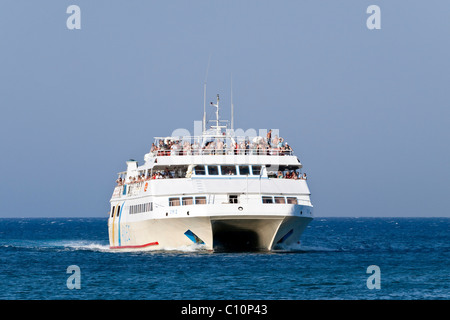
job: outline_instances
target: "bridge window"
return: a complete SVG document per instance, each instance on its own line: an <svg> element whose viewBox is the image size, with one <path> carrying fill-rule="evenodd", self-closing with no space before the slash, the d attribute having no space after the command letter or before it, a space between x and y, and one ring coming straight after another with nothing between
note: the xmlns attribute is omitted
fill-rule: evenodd
<svg viewBox="0 0 450 320"><path fill-rule="evenodd" d="M221 168L221 174L224 175L236 175L236 166L228 165L222 165Z"/></svg>
<svg viewBox="0 0 450 320"><path fill-rule="evenodd" d="M243 165L241 166L239 166L239 174L242 175L248 175L250 174L249 167L250 166Z"/></svg>
<svg viewBox="0 0 450 320"><path fill-rule="evenodd" d="M252 174L255 175L260 175L261 171L261 166L259 165L252 165Z"/></svg>
<svg viewBox="0 0 450 320"><path fill-rule="evenodd" d="M208 174L211 175L217 175L219 174L218 170L218 166L212 165L214 166L208 166Z"/></svg>
<svg viewBox="0 0 450 320"><path fill-rule="evenodd" d="M195 174L198 175L205 175L205 166L203 165L197 165L195 168Z"/></svg>

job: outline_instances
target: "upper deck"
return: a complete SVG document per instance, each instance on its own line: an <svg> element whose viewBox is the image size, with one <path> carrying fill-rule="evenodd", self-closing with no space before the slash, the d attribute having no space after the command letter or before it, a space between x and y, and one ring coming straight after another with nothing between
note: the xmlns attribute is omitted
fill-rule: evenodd
<svg viewBox="0 0 450 320"><path fill-rule="evenodd" d="M216 108L216 117L215 124L207 128L205 114L202 124L202 131L196 129L194 121L194 132L199 132L195 136L188 135L176 136L176 130L171 136L161 137L156 137L149 151L144 157L145 163L139 167L136 160L127 161L127 171L119 173L119 179L126 182L141 178L147 178L159 172L166 172L165 176L178 177L189 177L196 166L215 166L249 165L262 167L265 175L276 174L280 171L296 171L302 168L300 161L294 154L292 147L280 136L277 129L272 135L272 130L264 131L260 130L259 135L255 131L247 130L244 134L240 129L234 130L232 122L230 127L221 124L222 122L219 118L219 97L217 94L217 104L210 103ZM182 129L183 134L188 130ZM237 135L241 133L246 135Z"/></svg>
<svg viewBox="0 0 450 320"><path fill-rule="evenodd" d="M274 139L258 137L251 140L245 137L234 137L225 135L221 136L213 136L212 135L199 137L156 137L149 153L146 154L144 158L146 163L143 167L151 167L156 163L170 165L193 164L207 164L212 163L223 164L228 163L243 164L247 163L262 164L274 164L297 165L301 162L294 155L292 148L287 144L283 143L283 138L274 137Z"/></svg>

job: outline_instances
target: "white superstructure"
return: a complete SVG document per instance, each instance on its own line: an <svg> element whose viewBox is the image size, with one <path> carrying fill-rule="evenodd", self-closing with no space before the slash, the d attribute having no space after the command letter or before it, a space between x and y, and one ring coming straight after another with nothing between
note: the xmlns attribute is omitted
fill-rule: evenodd
<svg viewBox="0 0 450 320"><path fill-rule="evenodd" d="M226 249L241 250L271 250L279 246L297 243L303 231L314 216L305 174L301 173L302 164L280 137L239 137L219 121L219 96L216 103L211 105L217 108L215 124L208 129L203 121L203 134L196 136L170 137L156 137L151 150L145 157L145 163L140 166L136 160L127 160L127 170L120 173L112 196L108 222L110 247L116 249L161 250L199 244L210 250Z"/></svg>

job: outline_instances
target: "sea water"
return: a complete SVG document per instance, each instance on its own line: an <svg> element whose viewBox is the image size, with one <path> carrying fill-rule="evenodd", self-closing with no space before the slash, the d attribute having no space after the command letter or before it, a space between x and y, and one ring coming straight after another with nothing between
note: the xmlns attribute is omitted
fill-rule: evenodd
<svg viewBox="0 0 450 320"><path fill-rule="evenodd" d="M313 220L302 235L301 244L273 252L228 252L212 253L197 245L175 248L167 248L163 251L143 252L109 250L106 218L34 218L0 219L0 299L150 299L154 300L189 299L215 300L220 299L294 300L313 299L393 299L397 300L414 299L450 299L450 218L322 218L318 217ZM72 265L78 267L78 272L73 271Z"/></svg>

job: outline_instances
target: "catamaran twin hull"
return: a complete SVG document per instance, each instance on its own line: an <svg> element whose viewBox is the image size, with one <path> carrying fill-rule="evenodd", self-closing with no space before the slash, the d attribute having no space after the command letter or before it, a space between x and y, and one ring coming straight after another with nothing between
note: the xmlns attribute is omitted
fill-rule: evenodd
<svg viewBox="0 0 450 320"><path fill-rule="evenodd" d="M159 210L161 217L157 218L147 217L142 213L142 219L127 219L120 208L109 220L109 236L111 249L161 250L182 248L196 244L200 244L202 249L219 251L224 250L258 250L267 251L292 245L298 243L301 235L308 224L312 219L312 206L292 204L270 204L250 205L231 203L219 205L191 205L181 206L175 209ZM153 215L159 215L155 211Z"/></svg>
<svg viewBox="0 0 450 320"><path fill-rule="evenodd" d="M297 243L302 233L312 218L312 208L309 189L306 182L306 173L301 173L302 165L290 146L278 135L269 131L265 137L258 136L253 138L235 135L232 118L230 128L219 120L219 94L216 103L210 105L216 108L216 124L207 129L205 110L203 120L203 131L201 135L156 137L149 152L144 157L145 163L139 167L136 160L127 160L127 170L120 173L112 196L108 222L110 245L113 249L161 250L178 248L194 244L199 244L210 250L228 249L239 250L271 250L279 246Z"/></svg>

